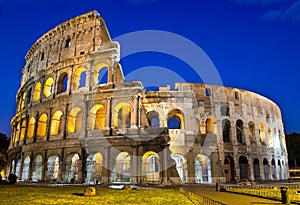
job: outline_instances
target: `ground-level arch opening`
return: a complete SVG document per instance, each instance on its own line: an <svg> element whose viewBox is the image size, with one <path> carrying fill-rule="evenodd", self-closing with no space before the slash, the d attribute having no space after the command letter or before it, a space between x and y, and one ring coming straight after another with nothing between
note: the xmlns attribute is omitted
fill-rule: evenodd
<svg viewBox="0 0 300 205"><path fill-rule="evenodd" d="M114 183L121 183L119 182L125 183L129 183L130 181L130 164L131 158L128 152L122 152L118 154L114 163L112 172L111 177L111 181Z"/></svg>
<svg viewBox="0 0 300 205"><path fill-rule="evenodd" d="M58 177L59 169L59 157L57 156L51 156L48 158L47 165L47 170L46 177L48 182L56 182Z"/></svg>
<svg viewBox="0 0 300 205"><path fill-rule="evenodd" d="M209 183L212 181L211 176L211 166L209 157L201 154L198 154L194 161L195 165L195 182L198 183Z"/></svg>
<svg viewBox="0 0 300 205"><path fill-rule="evenodd" d="M156 152L150 151L149 151L145 153L142 158L142 166L143 178L143 182L149 182L151 183L160 182L160 163L159 156Z"/></svg>
<svg viewBox="0 0 300 205"><path fill-rule="evenodd" d="M102 178L103 160L102 153L98 152L88 156L87 161L86 169L87 169L86 183L89 184L97 184L102 182Z"/></svg>

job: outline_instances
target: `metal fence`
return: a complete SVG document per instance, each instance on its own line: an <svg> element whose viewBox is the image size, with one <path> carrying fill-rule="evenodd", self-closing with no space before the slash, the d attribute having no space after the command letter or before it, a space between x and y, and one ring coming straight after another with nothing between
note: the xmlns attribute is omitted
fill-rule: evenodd
<svg viewBox="0 0 300 205"><path fill-rule="evenodd" d="M194 198L198 201L204 205L227 205L223 203L209 198L198 194L196 194L190 191L188 191L182 188L180 188L179 191L183 193L188 195L190 198Z"/></svg>

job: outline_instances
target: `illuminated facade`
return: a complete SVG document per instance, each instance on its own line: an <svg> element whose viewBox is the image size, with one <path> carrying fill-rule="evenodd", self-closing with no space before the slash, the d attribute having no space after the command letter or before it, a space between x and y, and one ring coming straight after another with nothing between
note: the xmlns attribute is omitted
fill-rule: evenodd
<svg viewBox="0 0 300 205"><path fill-rule="evenodd" d="M288 178L287 155L281 115L280 110L275 103L255 93L234 88L202 84L176 83L174 91L162 86L158 91L147 91L140 82L125 82L120 63L120 47L118 43L111 40L103 20L97 12L93 11L64 22L46 33L34 43L27 54L20 88L17 95L17 111L11 122L13 130L8 155L8 173L15 173L20 181L38 181L72 183L206 183L221 181L243 181L276 180Z"/></svg>

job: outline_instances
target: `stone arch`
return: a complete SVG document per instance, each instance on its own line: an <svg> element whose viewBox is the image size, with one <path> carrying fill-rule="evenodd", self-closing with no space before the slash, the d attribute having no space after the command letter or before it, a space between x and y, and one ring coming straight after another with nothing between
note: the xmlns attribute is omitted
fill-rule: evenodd
<svg viewBox="0 0 300 205"><path fill-rule="evenodd" d="M20 178L21 173L22 175L21 170L22 172L21 167L21 160L19 157L16 164L16 170L15 174L18 178L19 180Z"/></svg>
<svg viewBox="0 0 300 205"><path fill-rule="evenodd" d="M206 133L209 134L217 134L217 124L215 118L211 116L209 116L206 120Z"/></svg>
<svg viewBox="0 0 300 205"><path fill-rule="evenodd" d="M22 178L23 181L27 181L29 178L29 171L30 161L30 157L28 156L26 156L23 162Z"/></svg>
<svg viewBox="0 0 300 205"><path fill-rule="evenodd" d="M33 97L33 102L37 102L40 98L41 92L41 83L39 82L37 82L34 88Z"/></svg>
<svg viewBox="0 0 300 205"><path fill-rule="evenodd" d="M40 181L42 180L42 176L43 162L43 158L41 154L37 154L39 155L36 155L34 162L33 161L34 167L32 175L32 180L35 181Z"/></svg>
<svg viewBox="0 0 300 205"><path fill-rule="evenodd" d="M22 119L22 121L20 133L20 142L24 140L25 136L26 126L26 120L24 119Z"/></svg>
<svg viewBox="0 0 300 205"><path fill-rule="evenodd" d="M105 126L105 122L106 110L104 106L100 104L96 104L90 109L90 113L89 118L90 118L89 129L91 130L104 130Z"/></svg>
<svg viewBox="0 0 300 205"><path fill-rule="evenodd" d="M20 110L24 108L25 106L26 97L26 93L25 90L22 94L20 105Z"/></svg>
<svg viewBox="0 0 300 205"><path fill-rule="evenodd" d="M173 154L172 153L171 158L174 160L176 164L176 169L178 174L180 178L182 183L187 183L188 181L188 175L187 162L186 160L182 155L178 154Z"/></svg>
<svg viewBox="0 0 300 205"><path fill-rule="evenodd" d="M130 182L130 169L131 157L128 152L122 152L118 154L114 163L111 175L111 181L114 182Z"/></svg>
<svg viewBox="0 0 300 205"><path fill-rule="evenodd" d="M104 63L100 63L96 65L94 69L94 86L96 86L100 84L106 84L108 81L108 66L109 68L108 64Z"/></svg>
<svg viewBox="0 0 300 205"><path fill-rule="evenodd" d="M243 121L239 119L239 120L236 121L236 136L237 142L241 144L245 144L244 136Z"/></svg>
<svg viewBox="0 0 300 205"><path fill-rule="evenodd" d="M167 120L168 128L171 129L185 129L185 125L184 116L183 112L179 109L174 109L170 111L167 116Z"/></svg>
<svg viewBox="0 0 300 205"><path fill-rule="evenodd" d="M34 135L35 125L36 121L34 117L31 117L28 124L27 138L29 139L33 137Z"/></svg>
<svg viewBox="0 0 300 205"><path fill-rule="evenodd" d="M20 127L20 122L18 122L17 121L15 130L14 143L15 143L19 141Z"/></svg>
<svg viewBox="0 0 300 205"><path fill-rule="evenodd" d="M278 158L277 162L277 166L278 164L277 168L278 172L277 170L278 174L278 178L279 180L282 179L282 168L280 160Z"/></svg>
<svg viewBox="0 0 300 205"><path fill-rule="evenodd" d="M234 175L235 171L234 166L234 161L232 157L231 156L227 156L226 158L225 156L224 163L224 170L226 181L227 182L235 181L234 180Z"/></svg>
<svg viewBox="0 0 300 205"><path fill-rule="evenodd" d="M59 76L57 83L57 94L59 94L67 91L68 83L68 73L66 72L62 72Z"/></svg>
<svg viewBox="0 0 300 205"><path fill-rule="evenodd" d="M59 157L56 155L52 155L54 156L50 156L47 161L47 171L46 175L47 181L52 182L56 182L58 177L59 169Z"/></svg>
<svg viewBox="0 0 300 205"><path fill-rule="evenodd" d="M53 91L53 87L54 81L52 77L48 77L44 84L44 87L43 92L45 97L49 97L52 93Z"/></svg>
<svg viewBox="0 0 300 205"><path fill-rule="evenodd" d="M157 112L153 110L151 111L150 111L147 115L149 123L149 125L153 128L159 128L160 126L159 116L158 112Z"/></svg>
<svg viewBox="0 0 300 205"><path fill-rule="evenodd" d="M65 164L65 176L64 181L67 183L74 183L78 182L79 166L79 162L80 158L78 154L76 153L71 153L66 157Z"/></svg>
<svg viewBox="0 0 300 205"><path fill-rule="evenodd" d="M151 183L156 182L160 182L160 160L159 156L156 152L150 151L149 151L145 153L142 158L142 170L143 182L149 182Z"/></svg>
<svg viewBox="0 0 300 205"><path fill-rule="evenodd" d="M82 67L80 67L76 69L73 75L73 89L76 90L80 88L82 88L86 86L86 68Z"/></svg>
<svg viewBox="0 0 300 205"><path fill-rule="evenodd" d="M262 123L259 123L259 127L260 141L265 144L266 144L266 138L265 133L266 135L265 131L264 126Z"/></svg>
<svg viewBox="0 0 300 205"><path fill-rule="evenodd" d="M102 177L103 161L103 157L101 153L99 152L91 154L87 158L87 163L86 168L87 172L86 181L87 184L97 184L102 182Z"/></svg>
<svg viewBox="0 0 300 205"><path fill-rule="evenodd" d="M269 174L269 163L267 159L265 157L263 160L263 164L264 172L265 180L269 180L270 179Z"/></svg>
<svg viewBox="0 0 300 205"><path fill-rule="evenodd" d="M37 135L38 137L42 137L46 135L47 125L47 116L44 112L44 114L40 115L38 122L37 131Z"/></svg>
<svg viewBox="0 0 300 205"><path fill-rule="evenodd" d="M131 113L132 109L130 105L129 104L125 102L120 102L122 103L118 103L114 108L114 127L117 128L130 128L131 126Z"/></svg>
<svg viewBox="0 0 300 205"><path fill-rule="evenodd" d="M227 119L223 119L222 122L222 130L223 142L230 142L231 140L231 128L230 121Z"/></svg>
<svg viewBox="0 0 300 205"><path fill-rule="evenodd" d="M211 167L210 158L207 156L202 154L198 154L195 159L194 161L195 169L195 182L198 183L209 183L212 181L211 176Z"/></svg>
<svg viewBox="0 0 300 205"><path fill-rule="evenodd" d="M271 160L272 174L272 179L275 180L277 179L276 174L276 167L275 160L273 159Z"/></svg>
<svg viewBox="0 0 300 205"><path fill-rule="evenodd" d="M240 156L239 159L240 176L240 181L247 181L249 179L248 168L249 168L248 161L247 157L243 156Z"/></svg>
<svg viewBox="0 0 300 205"><path fill-rule="evenodd" d="M248 134L250 138L251 143L252 142L255 142L256 141L255 138L255 125L253 121L249 121L248 124Z"/></svg>
<svg viewBox="0 0 300 205"><path fill-rule="evenodd" d="M83 116L81 108L77 107L75 107L70 110L68 118L68 124L67 131L70 133L76 132L80 132L82 128L82 126Z"/></svg>
<svg viewBox="0 0 300 205"><path fill-rule="evenodd" d="M51 122L50 135L56 135L60 133L61 133L62 129L63 121L63 114L61 110L56 110L58 111L55 111L52 117Z"/></svg>
<svg viewBox="0 0 300 205"><path fill-rule="evenodd" d="M268 139L268 147L270 148L274 147L274 144L272 135L272 131L270 127L268 127L268 133L267 131Z"/></svg>
<svg viewBox="0 0 300 205"><path fill-rule="evenodd" d="M261 179L260 170L260 166L259 159L255 158L254 157L253 164L254 179L256 181L262 180Z"/></svg>

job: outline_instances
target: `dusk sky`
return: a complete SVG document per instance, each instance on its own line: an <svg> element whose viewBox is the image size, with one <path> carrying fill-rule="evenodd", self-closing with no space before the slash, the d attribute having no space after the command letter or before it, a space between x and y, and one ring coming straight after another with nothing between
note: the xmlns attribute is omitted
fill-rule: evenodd
<svg viewBox="0 0 300 205"><path fill-rule="evenodd" d="M0 86L1 90L0 123L0 132L10 136L10 121L16 110L16 94L20 85L21 71L25 63L25 55L33 43L46 32L64 21L96 9L104 19L112 39L124 34L136 31L151 30L167 31L181 36L197 44L209 57L214 64L225 86L235 87L255 92L272 100L281 108L285 130L285 133L300 132L300 91L300 0L162 0L0 0L0 22L1 30L0 35L1 47L0 51L1 63L1 75ZM125 75L136 69L143 67L153 66L171 69L187 82L201 82L189 66L181 60L173 56L156 52L141 52L128 56L120 61ZM167 80L168 76L162 76Z"/></svg>

